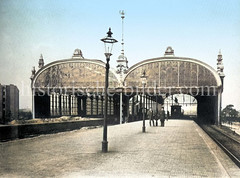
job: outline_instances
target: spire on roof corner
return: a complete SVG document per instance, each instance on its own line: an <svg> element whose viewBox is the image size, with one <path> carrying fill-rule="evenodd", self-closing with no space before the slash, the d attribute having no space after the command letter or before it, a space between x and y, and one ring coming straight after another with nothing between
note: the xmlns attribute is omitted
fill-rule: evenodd
<svg viewBox="0 0 240 178"><path fill-rule="evenodd" d="M225 75L223 71L224 69L223 60L221 52L221 50L220 48L217 60L217 71L220 77L223 78L225 77Z"/></svg>
<svg viewBox="0 0 240 178"><path fill-rule="evenodd" d="M220 62L223 60L222 57L221 49L220 49L218 54L218 58L217 61Z"/></svg>
<svg viewBox="0 0 240 178"><path fill-rule="evenodd" d="M39 67L38 65L39 69L43 67L44 66L44 62L43 55L41 53L39 60Z"/></svg>

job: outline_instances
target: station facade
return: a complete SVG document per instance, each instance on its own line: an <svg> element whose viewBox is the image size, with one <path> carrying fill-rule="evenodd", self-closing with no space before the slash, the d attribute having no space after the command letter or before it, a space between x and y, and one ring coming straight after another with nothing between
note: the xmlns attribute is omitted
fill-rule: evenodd
<svg viewBox="0 0 240 178"><path fill-rule="evenodd" d="M223 80L224 76L223 71L222 56L219 52L217 70L202 61L190 58L180 57L176 57L172 48L168 46L163 57L148 59L142 61L128 68L126 59L122 56L118 59L121 63L116 70L111 68L109 72L108 107L108 115L109 121L127 122L141 119L142 110L152 108L156 112L164 103L166 97L176 94L185 94L193 96L197 101L197 116L199 120L210 123L220 124L220 120L221 98L223 90ZM46 118L64 116L103 117L104 105L105 67L104 61L93 59L85 59L82 54L81 50L76 49L71 59L58 60L45 65L42 55L39 60L39 70L37 71L33 67L31 79L33 115L34 118ZM144 92L141 80L142 71L145 71L147 78L147 83Z"/></svg>

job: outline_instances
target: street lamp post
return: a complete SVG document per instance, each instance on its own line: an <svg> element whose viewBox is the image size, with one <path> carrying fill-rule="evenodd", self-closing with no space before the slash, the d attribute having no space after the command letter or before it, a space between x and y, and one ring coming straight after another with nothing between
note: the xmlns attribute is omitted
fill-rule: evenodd
<svg viewBox="0 0 240 178"><path fill-rule="evenodd" d="M100 40L103 41L105 46L105 54L107 63L106 64L105 84L105 96L104 94L105 100L104 116L103 131L103 135L102 148L102 152L108 152L108 148L107 133L107 118L108 100L108 89L109 71L109 64L112 48L114 43L119 42L116 39L112 38L112 34L111 29L110 27L109 30L107 33L107 37L106 37Z"/></svg>
<svg viewBox="0 0 240 178"><path fill-rule="evenodd" d="M158 112L158 101L157 88L158 86L156 84L156 111L155 115L156 119L155 117L156 121L156 126L158 126L158 120L157 122Z"/></svg>
<svg viewBox="0 0 240 178"><path fill-rule="evenodd" d="M158 103L157 92L157 88L158 86L156 84L156 115L158 112Z"/></svg>
<svg viewBox="0 0 240 178"><path fill-rule="evenodd" d="M142 73L141 77L143 88L143 98L145 94L145 87L147 80L147 78L145 70L144 69L143 75ZM145 132L146 131L145 122L145 99L143 99L143 123L142 132Z"/></svg>

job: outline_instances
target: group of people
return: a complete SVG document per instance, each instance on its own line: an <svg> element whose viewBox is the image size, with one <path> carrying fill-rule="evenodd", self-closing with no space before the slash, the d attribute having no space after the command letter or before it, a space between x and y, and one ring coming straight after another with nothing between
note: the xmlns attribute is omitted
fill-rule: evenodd
<svg viewBox="0 0 240 178"><path fill-rule="evenodd" d="M155 112L155 114L151 108L150 108L147 113L147 116L149 120L149 125L152 126L158 126L158 120L160 119L161 126L163 127L164 125L165 119L168 119L168 115L166 118L164 108L163 106L159 112ZM155 123L154 121L155 119Z"/></svg>

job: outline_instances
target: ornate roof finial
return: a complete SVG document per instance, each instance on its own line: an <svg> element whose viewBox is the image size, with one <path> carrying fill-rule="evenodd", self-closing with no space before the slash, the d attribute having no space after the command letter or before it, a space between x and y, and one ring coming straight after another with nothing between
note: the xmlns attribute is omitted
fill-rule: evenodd
<svg viewBox="0 0 240 178"><path fill-rule="evenodd" d="M37 67L42 68L44 65L44 61L42 53L40 56L39 62L39 66Z"/></svg>
<svg viewBox="0 0 240 178"><path fill-rule="evenodd" d="M72 58L80 59L84 59L83 54L82 56L82 51L79 49L75 49L73 54Z"/></svg>
<svg viewBox="0 0 240 178"><path fill-rule="evenodd" d="M174 56L174 51L171 46L168 46L165 52L164 56Z"/></svg>

